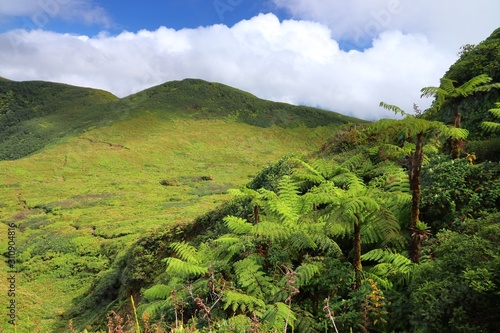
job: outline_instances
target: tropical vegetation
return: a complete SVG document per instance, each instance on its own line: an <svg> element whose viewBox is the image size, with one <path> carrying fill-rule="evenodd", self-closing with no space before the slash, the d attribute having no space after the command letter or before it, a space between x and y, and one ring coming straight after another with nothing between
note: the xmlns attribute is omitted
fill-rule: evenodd
<svg viewBox="0 0 500 333"><path fill-rule="evenodd" d="M316 109L269 102L233 88L197 80L172 81L121 100L105 92L47 83L0 81L0 109L2 156L0 179L2 234L7 234L8 224L16 224L18 295L17 331L28 332L394 332L496 332L500 326L500 173L498 135L500 29L479 45L467 45L437 87L424 87L421 94L435 98L430 109L409 112L382 101L382 108L399 113L402 119L383 119L371 123ZM16 132L17 149L9 148L8 137ZM2 262L2 274L8 274L7 264ZM1 251L8 259L8 248L2 245ZM76 97L81 109L69 102ZM7 304L6 294L0 300Z"/></svg>

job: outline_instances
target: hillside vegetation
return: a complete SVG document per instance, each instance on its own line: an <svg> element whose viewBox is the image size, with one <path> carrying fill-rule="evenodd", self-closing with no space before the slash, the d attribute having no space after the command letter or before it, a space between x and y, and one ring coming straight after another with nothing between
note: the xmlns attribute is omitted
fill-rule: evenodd
<svg viewBox="0 0 500 333"><path fill-rule="evenodd" d="M32 81L28 82L0 81L0 160L14 160L34 153L48 145L57 143L60 139L77 135L89 129L110 125L115 122L152 113L156 116L165 121L177 118L199 120L215 119L264 127L279 126L285 128L304 126L309 127L326 126L330 124L341 124L349 122L359 122L359 120L332 112L306 107L300 107L282 103L277 103L260 99L248 93L221 84L192 79L170 82L146 90L120 100L111 94L103 91L47 82Z"/></svg>
<svg viewBox="0 0 500 333"><path fill-rule="evenodd" d="M494 81L498 49L498 29L483 44L468 46L437 87L422 87L422 94L436 97L431 108L414 114L382 101L379 106L402 115L401 120L383 119L370 123L323 111L263 101L237 89L198 80L168 82L123 99L102 103L102 110L109 108L109 124L98 122L82 131L67 132L37 153L17 160L0 162L0 201L3 234L7 234L7 224L16 224L18 331L91 332L261 332L300 332L495 333L500 325L500 166L495 146L500 110L493 109L499 84ZM492 114L485 126L482 120L487 112ZM6 294L0 294L0 302L7 304ZM6 263L0 272L7 278Z"/></svg>
<svg viewBox="0 0 500 333"><path fill-rule="evenodd" d="M286 154L310 154L320 146L323 139L343 123L361 121L329 112L260 100L250 94L222 85L195 80L168 83L120 100L106 92L43 82L2 82L5 106L3 133L4 158L29 155L19 159L0 162L1 234L7 236L7 224L17 224L16 242L18 266L17 300L18 332L34 332L38 325L42 331L64 331L71 317L77 317L74 324L91 323L106 316L108 307L115 303L122 285L128 288L130 276L123 271L127 260L131 260L131 245L146 234L155 234L155 230L166 228L176 230L229 199L228 189L242 186L263 167ZM7 278L7 264L2 261L2 278ZM6 253L7 243L2 241L0 252ZM9 300L3 292L0 296L3 305ZM8 146L11 141L18 143L14 148ZM11 327L2 320L4 329Z"/></svg>
<svg viewBox="0 0 500 333"><path fill-rule="evenodd" d="M286 156L266 167L245 185L230 191L229 201L182 226L161 228L140 238L123 258L121 266L95 286L97 292L80 299L79 306L66 313L81 329L88 323L94 331L124 326L128 332L440 332L496 332L500 324L498 314L500 287L500 165L486 154L475 154L470 147L470 136L475 140L475 148L487 153L496 133L484 131L481 122L467 122L466 118L478 111L489 112L494 91L471 91L462 95L444 84L434 91L449 93L446 102L424 111L423 115L412 115L390 104L380 103L384 108L404 114L403 120L382 120L368 124L347 125L332 132L316 153L308 156ZM91 317L94 305L107 298L111 290L117 297L110 318ZM461 129L454 120L457 104L464 121ZM455 88L483 73L479 70L474 76L452 82ZM133 319L126 322L126 313ZM443 122L434 120L443 116Z"/></svg>

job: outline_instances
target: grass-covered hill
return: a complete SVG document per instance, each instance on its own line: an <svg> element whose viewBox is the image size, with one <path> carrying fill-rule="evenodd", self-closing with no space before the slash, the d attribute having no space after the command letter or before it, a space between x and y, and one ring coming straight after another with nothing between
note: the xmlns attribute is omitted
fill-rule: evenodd
<svg viewBox="0 0 500 333"><path fill-rule="evenodd" d="M62 84L38 81L20 82L5 80L0 80L0 160L15 159L34 153L48 144L53 143L65 136L81 132L91 126L101 126L115 119L115 115L105 112L104 106L119 99L115 96L105 91L89 89Z"/></svg>
<svg viewBox="0 0 500 333"><path fill-rule="evenodd" d="M48 82L17 82L6 80L0 80L0 160L11 160L23 157L38 151L47 145L56 143L63 137L79 135L90 128L102 127L132 117L139 117L152 112L163 120L178 118L187 119L221 119L263 127L279 126L285 128L303 126L311 127L360 121L337 113L306 107L300 107L282 103L277 103L260 99L250 94L225 85L192 79L170 82L146 90L120 100L108 92Z"/></svg>
<svg viewBox="0 0 500 333"><path fill-rule="evenodd" d="M8 224L16 224L16 296L17 332L67 332L70 317L75 319L75 325L90 325L107 314L120 298L119 293L143 280L154 279L154 275L141 277L146 260L134 265L131 247L139 238L156 235L156 230L180 230L199 216L228 200L227 190L245 184L263 167L287 154L307 155L317 150L325 138L343 124L362 121L326 111L261 100L249 94L220 84L194 80L170 82L121 99L106 92L45 82L17 82L2 80L0 84L2 97L0 183L0 231L2 241L8 233ZM0 279L5 280L9 275L5 259L0 264ZM0 293L0 304L7 304L9 298L6 293ZM7 256L7 242L1 241L0 252ZM0 327L8 330L12 327L3 320ZM142 251L136 245L133 251Z"/></svg>

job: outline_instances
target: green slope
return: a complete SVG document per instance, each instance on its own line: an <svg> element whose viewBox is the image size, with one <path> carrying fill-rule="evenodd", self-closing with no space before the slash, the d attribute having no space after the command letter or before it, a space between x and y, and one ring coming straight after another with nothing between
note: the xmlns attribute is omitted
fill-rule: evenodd
<svg viewBox="0 0 500 333"><path fill-rule="evenodd" d="M50 331L59 332L67 331L69 318L76 315L75 323L93 323L93 317L107 313L106 306L114 301L116 284L129 284L117 269L133 242L160 229L176 230L175 226L184 225L229 199L227 189L242 186L264 166L286 154L308 154L318 149L324 139L342 123L358 120L323 111L260 100L247 93L225 86L196 80L186 80L158 86L120 100L105 92L43 82L14 83L2 92L12 91L17 98L9 99L9 106L16 105L18 122L6 128L31 129L18 142L18 150L31 146L39 138L33 133L46 133L46 139L38 148L38 153L22 151L30 155L14 160L0 161L0 216L1 254L7 252L8 223L16 223L17 274L16 297L18 321L17 332ZM6 279L9 271L5 261L0 261L0 278ZM9 299L6 293L0 293L0 303L7 304ZM78 318L80 307L87 309L85 318ZM0 327L9 330L10 326L3 320ZM308 118L308 112L314 115L313 120Z"/></svg>
<svg viewBox="0 0 500 333"><path fill-rule="evenodd" d="M486 74L492 78L494 82L500 82L500 28L497 28L488 38L476 45L469 45L461 51L460 58L454 63L450 67L443 77L456 81L455 86L456 88L471 79L482 74ZM495 106L495 102L500 101L500 89L494 89L486 93L479 93L462 99L458 105L462 118L461 125L470 131L469 140L485 139L491 137L491 133L486 132L480 127L482 121L497 121L488 110ZM450 103L443 106L442 110L438 113L426 114L428 119L441 121L448 124L452 123L454 105Z"/></svg>
<svg viewBox="0 0 500 333"><path fill-rule="evenodd" d="M103 91L47 82L30 81L26 82L0 81L0 160L13 160L35 153L47 145L57 143L62 137L78 135L89 128L105 126L129 117L140 116L146 111L153 112L165 119L176 117L195 119L222 119L264 127L275 125L283 127L294 127L304 125L310 127L337 123L358 122L356 118L346 117L336 113L306 107L302 107L262 100L250 94L221 84L192 79L188 79L181 81L173 81L141 92L120 100L111 94Z"/></svg>
<svg viewBox="0 0 500 333"><path fill-rule="evenodd" d="M48 82L33 81L25 82L18 82L0 80L0 160L20 158L31 154L69 134L81 133L86 128L90 126L101 126L109 123L117 116L104 111L103 106L119 99L112 94L103 91Z"/></svg>

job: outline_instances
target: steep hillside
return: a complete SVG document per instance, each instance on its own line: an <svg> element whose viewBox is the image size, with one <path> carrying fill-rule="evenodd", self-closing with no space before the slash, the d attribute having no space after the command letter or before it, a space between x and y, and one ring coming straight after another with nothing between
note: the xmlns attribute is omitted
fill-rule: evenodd
<svg viewBox="0 0 500 333"><path fill-rule="evenodd" d="M193 119L223 119L227 121L240 122L262 127L277 125L283 127L295 127L303 125L311 127L360 121L357 119L343 116L339 114L327 111L262 100L250 94L221 84L192 79L175 81L151 88L120 100L112 94L102 91L48 82L26 82L0 81L0 160L11 160L23 157L38 151L49 144L54 144L64 137L77 135L90 128L105 126L130 117L140 117L146 112L152 112L164 119L170 119L178 117Z"/></svg>
<svg viewBox="0 0 500 333"><path fill-rule="evenodd" d="M174 231L229 199L227 189L242 186L264 166L286 154L308 154L316 150L326 137L347 121L360 121L324 111L259 100L251 95L222 85L195 80L188 80L162 85L120 100L104 92L42 82L14 83L4 90L9 107L4 117L15 107L17 120L11 126L26 132L24 138L18 137L18 150L23 150L23 141L35 142L37 138L34 134L46 129L47 140L37 148L43 150L20 159L0 162L0 228L2 239L8 232L9 224L16 224L16 298L18 322L17 332L50 331L67 331L70 318L81 316L80 310L86 309L84 318L76 318L74 322L90 324L114 302L120 285L130 285L130 275L119 269L127 258L131 245L141 237L155 234L158 229ZM9 271L5 261L0 261L1 278L6 279ZM7 254L7 242L1 241L0 252ZM9 300L6 293L1 293L0 302L5 305ZM261 117L265 119L255 127ZM308 112L315 116L310 120Z"/></svg>
<svg viewBox="0 0 500 333"><path fill-rule="evenodd" d="M456 88L474 77L482 74L486 74L492 78L492 82L500 82L500 28L492 33L489 37L477 45L466 45L462 50L460 57L455 63L450 66L449 70L445 73L444 77L456 81L455 86ZM494 103L500 101L500 89L494 89L487 93L480 93L464 98L460 101L458 106L462 116L462 127L467 128L470 132L470 139L473 140L491 137L491 133L488 133L482 130L480 125L482 121L491 121L495 118L487 111L496 105ZM453 103L449 103L443 106L441 112L428 115L428 119L438 120L447 123L451 123L453 118Z"/></svg>
<svg viewBox="0 0 500 333"><path fill-rule="evenodd" d="M0 80L0 160L15 159L31 154L69 134L82 133L87 127L105 125L116 119L116 115L105 112L105 106L118 99L115 95L103 91L48 82L33 81L27 82L17 82L6 80Z"/></svg>

